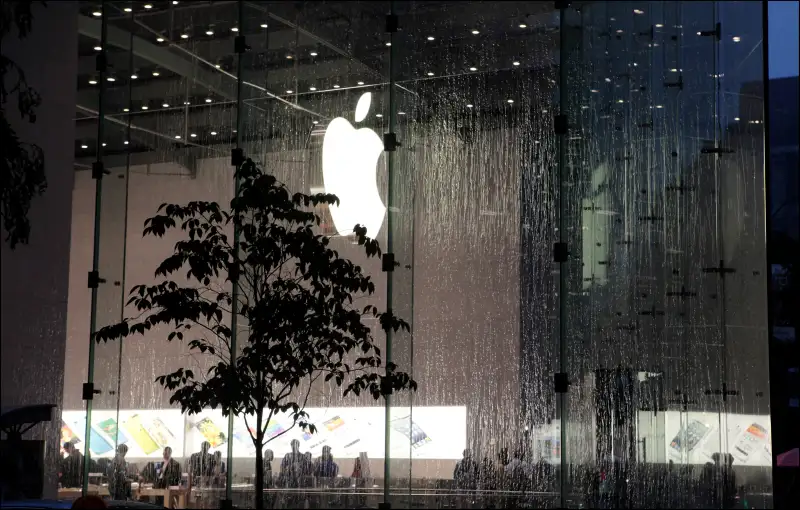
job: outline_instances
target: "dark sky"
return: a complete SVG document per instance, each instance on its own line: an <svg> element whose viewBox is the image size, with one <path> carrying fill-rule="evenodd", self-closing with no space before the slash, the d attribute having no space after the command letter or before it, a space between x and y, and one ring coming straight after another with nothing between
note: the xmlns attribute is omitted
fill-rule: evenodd
<svg viewBox="0 0 800 510"><path fill-rule="evenodd" d="M769 54L769 64L770 78L777 78L798 75L798 41L800 37L798 33L798 1L770 1L768 8Z"/></svg>

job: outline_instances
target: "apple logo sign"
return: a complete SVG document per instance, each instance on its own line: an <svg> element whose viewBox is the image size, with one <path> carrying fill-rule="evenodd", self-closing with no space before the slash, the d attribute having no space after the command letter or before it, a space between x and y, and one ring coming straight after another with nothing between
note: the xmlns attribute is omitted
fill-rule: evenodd
<svg viewBox="0 0 800 510"><path fill-rule="evenodd" d="M340 201L340 205L330 205L331 216L337 231L342 235L350 235L356 223L366 227L368 237L376 238L383 222L386 208L381 199L377 184L377 163L384 148L381 138L372 130L368 128L355 129L344 117L337 117L328 126L323 139L322 156L322 169L325 192L336 195ZM371 93L367 92L362 95L358 101L355 112L355 123L365 120L371 104Z"/></svg>

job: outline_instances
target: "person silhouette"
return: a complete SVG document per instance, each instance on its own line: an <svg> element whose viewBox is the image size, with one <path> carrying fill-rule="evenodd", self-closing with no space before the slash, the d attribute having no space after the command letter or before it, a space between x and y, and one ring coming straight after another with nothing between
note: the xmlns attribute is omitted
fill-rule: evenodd
<svg viewBox="0 0 800 510"><path fill-rule="evenodd" d="M471 451L468 449L463 450L463 458L457 462L453 475L455 487L461 489L475 489L476 487L479 467L477 462L472 457Z"/></svg>
<svg viewBox="0 0 800 510"><path fill-rule="evenodd" d="M274 453L271 449L267 449L264 451L263 460L264 484L264 488L272 488L273 486L272 462L274 459Z"/></svg>
<svg viewBox="0 0 800 510"><path fill-rule="evenodd" d="M303 477L303 468L305 457L300 451L300 441L294 438L290 444L291 451L285 455L281 463L280 476L283 486L290 488L299 488Z"/></svg>

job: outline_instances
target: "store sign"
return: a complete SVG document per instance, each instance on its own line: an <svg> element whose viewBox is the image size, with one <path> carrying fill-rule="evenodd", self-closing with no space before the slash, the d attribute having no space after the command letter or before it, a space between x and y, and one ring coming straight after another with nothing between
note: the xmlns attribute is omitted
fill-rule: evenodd
<svg viewBox="0 0 800 510"><path fill-rule="evenodd" d="M324 136L322 152L323 174L325 192L336 195L340 201L340 205L330 205L330 213L337 230L344 235L351 234L356 223L366 227L368 236L376 238L382 225L386 209L380 197L377 185L377 164L383 149L383 144L379 136L369 128L356 129L344 117L337 117L329 125ZM370 109L371 93L362 94L357 104L355 115L355 123L365 119Z"/></svg>

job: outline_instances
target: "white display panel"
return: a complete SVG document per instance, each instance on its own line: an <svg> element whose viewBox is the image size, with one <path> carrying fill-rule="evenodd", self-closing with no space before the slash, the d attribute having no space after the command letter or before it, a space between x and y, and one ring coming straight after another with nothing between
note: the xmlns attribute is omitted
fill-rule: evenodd
<svg viewBox="0 0 800 510"><path fill-rule="evenodd" d="M665 445L668 458L677 463L702 464L713 462L712 455L718 452L731 454L734 459L734 465L771 466L771 430L770 417L766 415L750 415L736 414L720 415L716 413L690 412L685 413L671 411L665 413ZM719 446L726 443L728 447L723 449Z"/></svg>
<svg viewBox="0 0 800 510"><path fill-rule="evenodd" d="M92 411L92 454L97 457L113 457L115 427L119 428L119 442L129 446L128 458L160 458L164 446L171 446L175 457L185 457L200 450L202 442L207 441L212 444L211 451L227 452L227 442L232 439L234 457L255 457L255 449L246 427L255 428L255 418L236 417L233 438L227 438L227 420L219 410L208 410L196 415L182 415L177 409L160 410L120 410L118 426L115 411ZM300 441L302 450L318 458L324 446L330 446L335 458L357 457L360 451L375 459L384 458L384 407L354 407L350 408L306 408L310 423L316 424L317 432L313 434L304 433L299 427L291 428L292 420L287 414L274 419L267 430L267 438L273 438L266 447L274 452L276 457L281 457L290 451L290 443L294 438ZM413 459L460 459L466 446L466 407L417 407L411 408L392 408L390 426L392 458L408 458L410 449ZM63 415L62 442L75 439L80 450L85 442L85 411L65 411Z"/></svg>

